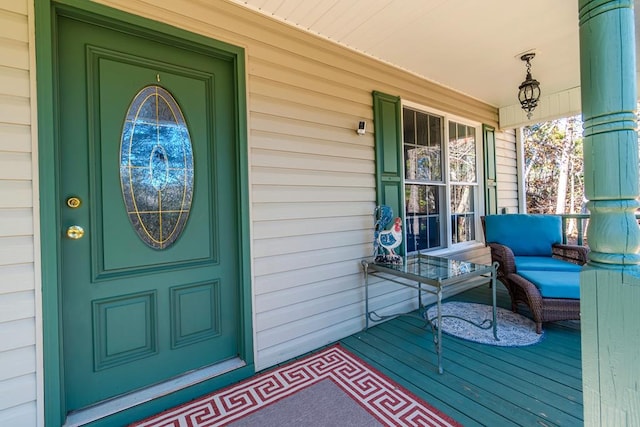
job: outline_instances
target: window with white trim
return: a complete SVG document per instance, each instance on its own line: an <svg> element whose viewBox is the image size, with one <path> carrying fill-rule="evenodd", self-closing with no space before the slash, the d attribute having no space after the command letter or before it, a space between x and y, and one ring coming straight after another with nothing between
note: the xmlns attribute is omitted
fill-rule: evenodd
<svg viewBox="0 0 640 427"><path fill-rule="evenodd" d="M479 133L477 125L473 125L454 118L404 106L402 110L403 124L404 182L406 224L406 252L426 251L446 248L476 240L476 225L478 213L478 174L476 137Z"/></svg>

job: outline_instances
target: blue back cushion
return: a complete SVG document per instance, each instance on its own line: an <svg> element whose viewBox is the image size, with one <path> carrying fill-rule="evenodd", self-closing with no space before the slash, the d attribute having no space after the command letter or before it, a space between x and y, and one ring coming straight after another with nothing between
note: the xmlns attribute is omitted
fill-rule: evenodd
<svg viewBox="0 0 640 427"><path fill-rule="evenodd" d="M522 214L505 214L503 215L490 215L485 217L486 241L499 243L509 247L516 256L552 256L552 244L561 243L561 217L552 215Z"/></svg>

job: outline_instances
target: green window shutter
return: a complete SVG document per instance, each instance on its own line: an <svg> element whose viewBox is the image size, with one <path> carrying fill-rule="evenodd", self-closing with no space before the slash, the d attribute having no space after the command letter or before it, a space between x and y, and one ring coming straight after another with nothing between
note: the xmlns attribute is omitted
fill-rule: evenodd
<svg viewBox="0 0 640 427"><path fill-rule="evenodd" d="M495 129L487 125L483 125L483 144L484 166L485 190L485 215L498 214L497 176L496 157Z"/></svg>
<svg viewBox="0 0 640 427"><path fill-rule="evenodd" d="M400 98L374 91L373 96L374 124L376 163L376 186L377 204L391 206L394 216L402 218L405 225L404 210L403 172L402 126L401 117L402 111ZM405 246L403 241L402 246L395 251L401 255L405 255Z"/></svg>

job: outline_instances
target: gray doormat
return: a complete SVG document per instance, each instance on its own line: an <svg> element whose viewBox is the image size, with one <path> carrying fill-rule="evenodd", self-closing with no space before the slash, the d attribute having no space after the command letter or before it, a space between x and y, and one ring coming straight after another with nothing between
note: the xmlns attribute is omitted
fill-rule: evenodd
<svg viewBox="0 0 640 427"><path fill-rule="evenodd" d="M234 427L250 427L254 426L269 427L319 427L332 426L355 427L373 427L382 425L376 419L353 400L330 379L326 379L256 412L228 425Z"/></svg>

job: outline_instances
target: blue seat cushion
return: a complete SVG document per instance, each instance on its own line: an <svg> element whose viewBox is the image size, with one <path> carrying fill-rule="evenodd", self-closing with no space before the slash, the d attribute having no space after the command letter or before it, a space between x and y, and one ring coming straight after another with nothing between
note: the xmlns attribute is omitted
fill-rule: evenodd
<svg viewBox="0 0 640 427"><path fill-rule="evenodd" d="M582 266L555 258L550 257L528 256L515 256L514 258L517 272L520 272L524 270L535 270L558 271L568 271L581 272Z"/></svg>
<svg viewBox="0 0 640 427"><path fill-rule="evenodd" d="M502 215L489 215L485 217L486 241L490 243L495 242L509 247L513 252L515 256L552 256L552 244L561 243L562 235L562 221L560 216L532 214L504 214Z"/></svg>
<svg viewBox="0 0 640 427"><path fill-rule="evenodd" d="M555 298L580 299L580 275L578 272L564 271L545 271L525 270L523 271L518 271L518 274L532 283L538 288L542 296L548 298Z"/></svg>

